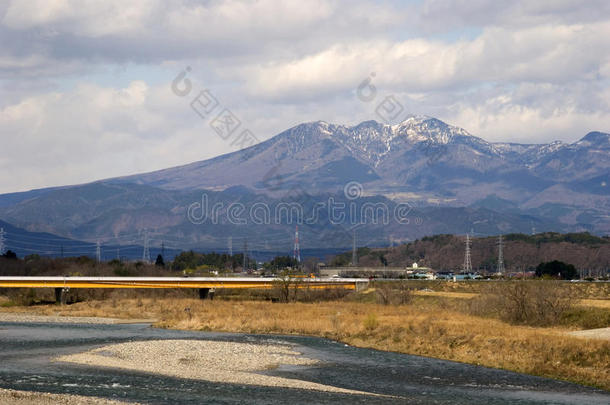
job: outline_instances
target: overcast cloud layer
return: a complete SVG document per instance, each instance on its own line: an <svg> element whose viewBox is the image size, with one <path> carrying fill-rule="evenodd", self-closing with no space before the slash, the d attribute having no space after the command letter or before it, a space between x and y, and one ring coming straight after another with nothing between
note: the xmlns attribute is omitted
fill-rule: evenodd
<svg viewBox="0 0 610 405"><path fill-rule="evenodd" d="M0 3L0 132L2 140L0 159L0 193L76 183L168 167L213 157L237 148L219 137L188 105L202 89L209 89L222 108L228 108L261 141L301 122L320 120L348 125L375 118L375 107L386 95L394 95L409 113L434 116L488 140L537 143L559 140L571 143L593 130L610 131L610 2L604 0L583 2L575 0L498 2L493 0L355 1L310 0L306 1L159 1L14 0ZM181 98L171 90L171 82L188 67L193 91ZM375 99L365 102L356 88L368 77L376 89Z"/></svg>

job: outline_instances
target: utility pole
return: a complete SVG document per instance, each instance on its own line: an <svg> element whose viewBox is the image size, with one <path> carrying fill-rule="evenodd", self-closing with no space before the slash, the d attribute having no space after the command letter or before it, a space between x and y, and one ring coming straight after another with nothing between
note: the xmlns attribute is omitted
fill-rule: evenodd
<svg viewBox="0 0 610 405"><path fill-rule="evenodd" d="M228 250L229 256L233 256L233 249L232 236L229 236L228 239Z"/></svg>
<svg viewBox="0 0 610 405"><path fill-rule="evenodd" d="M99 240L97 240L96 245L96 258L98 263L101 262L101 245Z"/></svg>
<svg viewBox="0 0 610 405"><path fill-rule="evenodd" d="M467 232L466 236L465 247L465 255L463 267L463 272L466 273L471 273L472 271L471 256L471 243L470 236Z"/></svg>
<svg viewBox="0 0 610 405"><path fill-rule="evenodd" d="M501 234L498 239L498 257L497 270L497 274L500 275L504 273L505 272L503 256L503 237Z"/></svg>
<svg viewBox="0 0 610 405"><path fill-rule="evenodd" d="M243 256L243 258L242 271L245 272L247 268L247 250L248 252L247 237L244 241Z"/></svg>
<svg viewBox="0 0 610 405"><path fill-rule="evenodd" d="M354 228L353 233L352 253L352 266L357 266L357 262L358 258L357 257L356 238L356 231Z"/></svg>

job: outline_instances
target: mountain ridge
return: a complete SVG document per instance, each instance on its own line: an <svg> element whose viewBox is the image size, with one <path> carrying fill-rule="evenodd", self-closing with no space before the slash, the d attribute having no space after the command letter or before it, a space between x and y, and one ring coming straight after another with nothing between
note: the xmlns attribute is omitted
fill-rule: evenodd
<svg viewBox="0 0 610 405"><path fill-rule="evenodd" d="M322 121L309 122L297 125L265 141L246 149L222 155L211 159L137 175L125 176L108 180L148 184L170 189L199 188L218 188L223 186L244 185L266 191L254 185L267 174L264 170L245 170L254 181L246 182L240 174L237 179L230 177L231 168L237 164L248 168L247 162L255 157L259 159L258 166L283 167L282 174L285 179L304 169L296 164L301 160L319 157L323 160L333 152L335 161L350 157L369 167L372 172L384 169L384 164L392 166L397 154L408 152L414 155L424 155L425 162L442 158L449 149L469 148L474 152L470 154L482 160L475 168L488 171L499 165L510 164L513 170L520 169L535 172L540 171L542 176L549 175L544 166L544 158L553 165L553 154L577 153L582 149L593 146L604 150L610 147L610 135L600 132L591 132L574 143L565 143L558 141L547 144L492 143L470 134L464 129L447 124L435 118L412 117L395 125L382 124L371 120L352 126L332 124ZM207 169L215 165L223 166L227 161L229 170L219 170L226 175L217 177L223 181L216 182L205 178L208 174ZM200 181L186 179L189 171L201 176ZM604 169L610 168L610 159L606 158ZM310 149L309 156L298 156ZM421 166L421 162L414 161L414 166ZM312 157L316 144L318 153ZM287 162L292 158L296 162ZM555 178L564 178L563 174Z"/></svg>
<svg viewBox="0 0 610 405"><path fill-rule="evenodd" d="M470 229L465 223L454 220L453 215L461 215L482 233L527 232L531 229L567 232L587 231L603 235L610 232L610 199L608 186L610 169L610 134L592 131L574 143L557 142L542 144L491 143L432 117L413 116L395 126L368 120L352 127L317 121L296 125L265 141L245 149L206 160L152 172L109 179L81 185L0 196L0 217L29 230L44 231L91 240L101 233L140 232L144 229L161 228L158 238L166 235L185 243L211 243L216 235L230 235L229 228L205 229L188 225L186 214L189 205L201 200L202 193L213 195L217 202L254 201L271 204L289 200L298 194L312 198L342 197L348 186L356 186L358 199L371 198L371 202L389 205L404 204L419 208L424 226L389 226L384 237L381 228L365 227L373 243L380 243L389 236L406 239L424 236L428 233L463 233ZM294 230L287 224L251 231L244 228L230 228L252 238L269 233L288 239Z"/></svg>

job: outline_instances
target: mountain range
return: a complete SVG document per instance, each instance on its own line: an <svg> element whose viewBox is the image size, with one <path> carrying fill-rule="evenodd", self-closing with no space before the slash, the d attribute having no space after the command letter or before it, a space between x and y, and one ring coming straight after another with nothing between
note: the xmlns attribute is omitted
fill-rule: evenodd
<svg viewBox="0 0 610 405"><path fill-rule="evenodd" d="M367 121L354 126L335 125L320 121L300 124L254 146L211 159L148 173L104 180L88 184L0 195L0 218L22 228L90 241L101 239L108 243L126 244L141 243L144 229L149 229L149 238L180 248L226 248L230 237L238 250L247 242L251 249L291 249L296 225L287 217L261 223L238 224L227 218L231 204L242 204L248 214L256 204L265 204L272 214L282 204L299 203L306 213L314 212L316 203L332 201L347 206L348 218L339 224L325 208L313 223L300 223L301 247L350 247L355 228L359 245L380 245L417 238L436 233L463 233L471 231L480 236L511 232L578 231L606 234L610 233L610 195L608 187L610 168L610 133L590 132L576 142L541 144L490 143L432 117L412 116L396 126ZM210 207L221 203L219 220L199 221L188 215L192 208L202 208L205 199ZM393 218L386 224L371 217L379 206L385 206L390 216L401 209L405 217L400 222ZM349 214L366 212L368 217L354 221Z"/></svg>

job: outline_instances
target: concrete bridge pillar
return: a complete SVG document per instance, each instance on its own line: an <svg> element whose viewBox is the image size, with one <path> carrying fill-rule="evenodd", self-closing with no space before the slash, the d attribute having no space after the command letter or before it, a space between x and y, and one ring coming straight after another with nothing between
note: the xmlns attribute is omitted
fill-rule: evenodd
<svg viewBox="0 0 610 405"><path fill-rule="evenodd" d="M56 304L62 304L62 305L66 303L68 289L66 288L64 288L58 287L54 289L55 291L55 298Z"/></svg>
<svg viewBox="0 0 610 405"><path fill-rule="evenodd" d="M199 291L199 298L201 299L205 299L210 298L208 299L212 300L214 296L215 290L214 288L200 288Z"/></svg>

